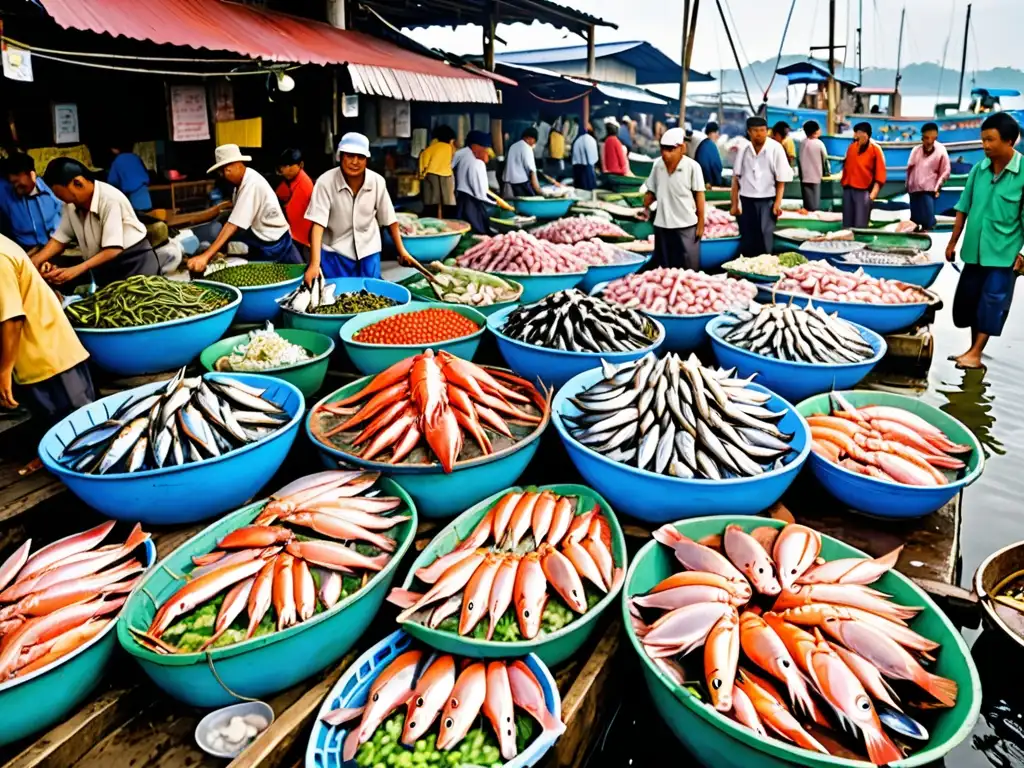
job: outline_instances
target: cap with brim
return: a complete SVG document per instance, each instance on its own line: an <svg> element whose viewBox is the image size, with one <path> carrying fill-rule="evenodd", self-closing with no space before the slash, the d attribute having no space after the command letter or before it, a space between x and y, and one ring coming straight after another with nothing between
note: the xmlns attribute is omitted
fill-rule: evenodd
<svg viewBox="0 0 1024 768"><path fill-rule="evenodd" d="M207 174L212 173L222 167L235 162L249 162L252 160L251 156L242 154L237 144L226 144L217 147L215 150L215 163L208 169Z"/></svg>
<svg viewBox="0 0 1024 768"><path fill-rule="evenodd" d="M338 145L337 151L338 155L345 154L361 155L367 158L371 156L368 137L360 133L354 132L345 133Z"/></svg>
<svg viewBox="0 0 1024 768"><path fill-rule="evenodd" d="M660 145L663 147L673 148L683 144L686 138L684 131L680 128L676 127L668 130L663 134L660 140Z"/></svg>

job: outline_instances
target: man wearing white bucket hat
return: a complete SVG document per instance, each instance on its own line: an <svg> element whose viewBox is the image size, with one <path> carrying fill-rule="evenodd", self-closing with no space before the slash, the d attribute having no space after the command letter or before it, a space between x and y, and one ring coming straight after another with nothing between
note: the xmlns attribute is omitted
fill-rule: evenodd
<svg viewBox="0 0 1024 768"><path fill-rule="evenodd" d="M367 168L367 161L370 156L369 141L365 135L352 132L343 135L338 147L339 167L326 172L317 179L305 218L312 222L310 263L306 271L306 282L310 283L321 271L325 277L380 277L381 227L387 227L397 249L399 263L405 264L410 257L403 243L397 217L383 176Z"/></svg>
<svg viewBox="0 0 1024 768"><path fill-rule="evenodd" d="M303 260L293 241L288 223L278 198L270 183L259 173L245 164L252 160L251 156L242 154L237 144L224 144L215 149L215 163L208 169L208 173L216 173L236 188L233 197L234 206L228 220L208 249L188 260L189 272L202 273L211 259L222 250L229 240L236 237L247 243L249 260L300 264Z"/></svg>

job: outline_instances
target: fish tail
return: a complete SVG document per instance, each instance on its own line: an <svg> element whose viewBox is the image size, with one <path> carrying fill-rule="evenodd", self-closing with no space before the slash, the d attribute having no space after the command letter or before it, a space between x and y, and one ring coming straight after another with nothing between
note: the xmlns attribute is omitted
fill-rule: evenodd
<svg viewBox="0 0 1024 768"><path fill-rule="evenodd" d="M392 604L404 609L413 605L424 596L420 593L400 588L393 588L387 596L387 601Z"/></svg>
<svg viewBox="0 0 1024 768"><path fill-rule="evenodd" d="M904 756L902 751L879 727L862 729L866 747L870 761L876 765L883 766L901 760Z"/></svg>
<svg viewBox="0 0 1024 768"><path fill-rule="evenodd" d="M360 735L359 737L360 728L356 727L349 732L345 739L343 747L343 758L345 762L353 760L361 744Z"/></svg>
<svg viewBox="0 0 1024 768"><path fill-rule="evenodd" d="M665 545L671 547L676 543L685 540L686 537L679 533L672 524L665 524L660 528L655 530L652 535L656 540Z"/></svg>
<svg viewBox="0 0 1024 768"><path fill-rule="evenodd" d="M949 707L955 706L958 693L958 686L955 681L927 672L922 669L920 673L913 680L944 706Z"/></svg>
<svg viewBox="0 0 1024 768"><path fill-rule="evenodd" d="M350 721L363 714L364 707L359 707L355 708L340 708L332 710L322 717L322 721L330 725L337 726Z"/></svg>

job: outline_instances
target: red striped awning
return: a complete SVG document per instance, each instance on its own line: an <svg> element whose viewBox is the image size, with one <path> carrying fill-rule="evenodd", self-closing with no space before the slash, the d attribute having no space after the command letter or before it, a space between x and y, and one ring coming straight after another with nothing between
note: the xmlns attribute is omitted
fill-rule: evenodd
<svg viewBox="0 0 1024 768"><path fill-rule="evenodd" d="M40 0L45 9L61 27L165 44L231 52L272 62L348 66L357 92L404 100L456 102L498 103L493 81L449 65L445 62L410 52L394 44L360 32L338 29L328 24L250 6L216 0L162 0L144 3L137 0Z"/></svg>

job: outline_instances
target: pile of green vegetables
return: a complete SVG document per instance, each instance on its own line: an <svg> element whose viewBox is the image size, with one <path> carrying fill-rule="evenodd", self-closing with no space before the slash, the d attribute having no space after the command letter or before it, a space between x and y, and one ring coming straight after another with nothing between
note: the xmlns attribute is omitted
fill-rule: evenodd
<svg viewBox="0 0 1024 768"><path fill-rule="evenodd" d="M328 315L354 314L396 306L398 302L388 297L372 293L364 289L356 291L342 293L336 296L333 304L322 305L310 311L311 314Z"/></svg>
<svg viewBox="0 0 1024 768"><path fill-rule="evenodd" d="M254 287L272 285L295 279L302 275L303 265L285 264L270 262L252 262L236 266L224 268L213 273L207 279L217 282L224 283L238 287Z"/></svg>
<svg viewBox="0 0 1024 768"><path fill-rule="evenodd" d="M477 766L481 768L502 768L503 764L498 743L490 728L483 726L471 729L454 750L442 752L436 748L437 733L428 733L419 739L410 750L399 743L404 724L405 714L400 712L391 716L376 731L370 740L362 744L354 759L359 768L457 768L461 766ZM536 737L537 725L531 717L519 713L515 715L517 748L520 755Z"/></svg>
<svg viewBox="0 0 1024 768"><path fill-rule="evenodd" d="M79 328L112 329L138 327L205 314L225 306L233 300L226 292L185 282L174 281L159 276L133 275L124 280L111 283L89 296L69 305L65 311L72 325Z"/></svg>
<svg viewBox="0 0 1024 768"><path fill-rule="evenodd" d="M548 600L543 611L540 630L538 638L554 633L564 628L578 617L557 595L552 595ZM497 622L492 640L496 642L518 642L524 639L521 633L515 607L511 606ZM447 618L438 625L439 630L458 634L459 614ZM486 638L489 623L486 619L479 622L467 637L482 640ZM603 595L585 585L588 612L602 599Z"/></svg>
<svg viewBox="0 0 1024 768"><path fill-rule="evenodd" d="M780 265L787 268L794 267L807 262L807 258L799 252L792 251L779 254L777 257Z"/></svg>

